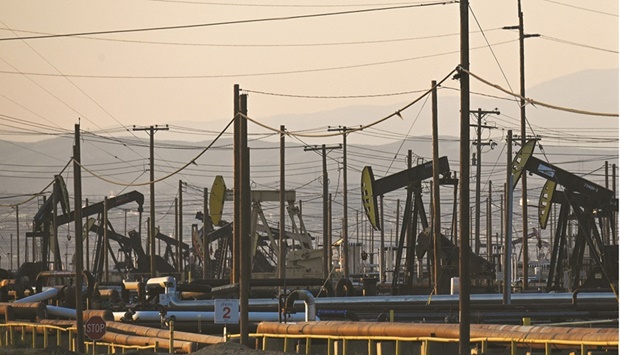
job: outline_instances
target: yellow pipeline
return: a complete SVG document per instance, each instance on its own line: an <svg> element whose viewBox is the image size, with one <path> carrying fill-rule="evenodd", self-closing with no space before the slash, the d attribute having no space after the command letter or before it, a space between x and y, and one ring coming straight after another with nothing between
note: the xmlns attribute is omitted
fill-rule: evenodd
<svg viewBox="0 0 620 355"><path fill-rule="evenodd" d="M106 331L101 340L113 344L136 345L142 346L149 345L155 345L157 342L160 347L167 348L169 343L168 341L168 337L162 338L151 337L131 335L122 334ZM190 353L196 350L196 344L192 342L177 340L174 343L174 351L179 350L186 353Z"/></svg>
<svg viewBox="0 0 620 355"><path fill-rule="evenodd" d="M343 337L359 336L364 337L393 337L414 338L433 337L451 339L459 339L459 324L384 323L325 321L327 322L318 322L290 324L263 322L258 325L257 332L268 334L327 335ZM560 327L484 325L472 324L470 328L470 338L490 339L537 344L542 346L546 343L563 344L580 344L584 343L593 345L600 344L618 347L618 329L600 328L576 328Z"/></svg>
<svg viewBox="0 0 620 355"><path fill-rule="evenodd" d="M106 324L108 330L117 331L125 333L132 333L138 335L150 337L165 338L169 338L169 333L167 330L154 328L131 324L108 321ZM175 331L175 340L183 340L203 344L215 344L223 342L222 337L209 335L186 332L179 331Z"/></svg>

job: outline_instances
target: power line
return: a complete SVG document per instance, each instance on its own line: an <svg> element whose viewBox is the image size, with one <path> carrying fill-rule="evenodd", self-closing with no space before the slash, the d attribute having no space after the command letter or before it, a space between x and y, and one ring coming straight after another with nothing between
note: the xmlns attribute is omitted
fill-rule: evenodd
<svg viewBox="0 0 620 355"><path fill-rule="evenodd" d="M280 75L300 74L339 70L360 68L383 65L402 63L423 59L427 59L432 58L460 53L459 49L450 51L413 57L375 62L319 68L255 73L213 74L214 75L163 75L147 76L115 75L94 75L64 74L62 75L50 73L30 72L17 72L0 70L0 74L16 74L33 76L56 77L62 76L72 78L107 79L180 79L203 79L226 78L249 77ZM508 40L491 45L496 46L512 43L519 40ZM471 47L469 51L488 48L488 45L477 47Z"/></svg>
<svg viewBox="0 0 620 355"><path fill-rule="evenodd" d="M323 95L304 95L294 94L278 93L255 90L243 89L242 92L252 93L271 96L288 97L293 98L316 99L350 99L367 98L384 97L405 95L417 93L422 93L428 90L414 90L399 92L390 93L374 94L347 95L337 95L333 96Z"/></svg>
<svg viewBox="0 0 620 355"><path fill-rule="evenodd" d="M354 4L264 4L224 2L200 1L174 0L147 0L154 2L182 3L187 4L204 5L221 6L244 7L262 7L285 8L338 8L355 7L378 6L388 6L412 4L411 2L380 3Z"/></svg>
<svg viewBox="0 0 620 355"><path fill-rule="evenodd" d="M292 20L323 17L375 12L393 10L439 5L443 5L457 3L457 1L441 1L443 2L421 3L407 5L383 7L366 9L309 14L277 17L260 18L256 19L238 20L196 24L171 26L149 27L130 29L109 30L86 32L81 32L62 34L45 35L22 37L0 38L0 41L27 40L60 38L95 35L102 35L122 33L130 33L159 31L209 27L254 23Z"/></svg>
<svg viewBox="0 0 620 355"><path fill-rule="evenodd" d="M544 35L540 35L541 38L548 40L571 45L579 47L591 49L605 52L619 54L618 50L611 50L593 46L574 42L553 37Z"/></svg>
<svg viewBox="0 0 620 355"><path fill-rule="evenodd" d="M551 3L568 7L585 11L600 14L614 17L618 17L618 14L614 14L601 11L594 10L582 7L571 5L557 1L547 0L542 0Z"/></svg>
<svg viewBox="0 0 620 355"><path fill-rule="evenodd" d="M416 37L408 37L385 39L339 42L300 43L206 43L184 42L157 41L147 40L139 40L119 38L106 38L83 36L78 37L84 39L100 41L128 43L174 46L203 47L237 48L241 47L254 48L263 48L310 47L319 47L359 45L393 43L450 37L459 36L461 33L450 33ZM9 30L15 32L43 35L55 35L54 33L35 31L5 27L0 30ZM488 32L500 30L502 28L495 28L486 30ZM478 31L470 31L470 34L480 33Z"/></svg>

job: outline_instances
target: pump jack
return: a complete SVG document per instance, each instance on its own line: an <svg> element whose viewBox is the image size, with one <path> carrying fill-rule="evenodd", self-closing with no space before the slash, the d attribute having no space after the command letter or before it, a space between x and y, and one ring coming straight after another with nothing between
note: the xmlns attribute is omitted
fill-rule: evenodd
<svg viewBox="0 0 620 355"><path fill-rule="evenodd" d="M232 190L227 189L222 176L216 176L210 192L209 201L209 212L206 235L207 245L204 245L203 238L204 231L194 226L192 234L192 242L196 252L196 256L202 263L203 248L212 242L217 240L219 244L216 252L213 271L214 277L221 278L225 276L224 271L229 248L232 242L232 228L231 224L222 220L222 214L225 201L232 201ZM252 207L251 232L252 240L251 244L252 268L255 277L261 277L260 273L265 277L272 277L276 264L281 261L276 260L279 230L269 226L260 203L270 201L279 201L279 190L251 190ZM295 191L290 190L285 192L285 199L287 203L287 209L292 227L290 231L285 232L287 251L287 277L308 277L317 278L322 270L319 254L323 251L312 248L312 238L305 228L300 210L295 204L296 195ZM201 220L205 218L200 211L197 215L197 219ZM217 229L210 229L214 226L221 226Z"/></svg>
<svg viewBox="0 0 620 355"><path fill-rule="evenodd" d="M416 223L420 218L422 230L428 230L429 226L421 196L421 181L433 177L433 171L432 162L428 162L397 173L375 180L372 167L368 166L363 168L361 187L363 205L367 216L373 228L378 230L382 228L379 218L378 197L384 194L407 186L407 197L397 250L396 261L394 266L392 282L392 294L398 293L398 282L403 251L407 249L405 264L405 288L411 288L413 284L413 269L416 247L416 236L412 232L412 238L405 243L408 226L412 219ZM458 181L450 177L450 171L448 159L444 156L439 158L439 166L441 175L440 184L457 186ZM425 254L419 250L418 254Z"/></svg>
<svg viewBox="0 0 620 355"><path fill-rule="evenodd" d="M69 197L65 182L61 175L54 176L53 190L51 196L45 200L43 204L35 215L33 221L33 232L26 233L26 238L32 238L32 244L34 248L34 237L41 237L40 250L40 261L47 270L51 251L55 257L52 262L56 270L62 270L62 265L60 247L58 242L57 227L64 224L57 215L57 204L61 205L62 212L65 214L69 213Z"/></svg>
<svg viewBox="0 0 620 355"><path fill-rule="evenodd" d="M580 287L591 288L612 287L614 293L618 283L618 246L604 244L597 226L597 219L602 227L602 220L606 218L612 225L615 220L614 215L618 210L618 199L614 197L612 191L533 156L536 140L530 140L517 153L512 163L513 189L524 171L537 175L547 180L541 192L539 203L539 224L542 229L546 228L550 210L553 203L559 203L561 207L553 243L547 287L548 290L559 290L566 287L575 290ZM571 255L568 257L567 227L571 209L578 222L578 230ZM572 274L571 284L562 286L561 281L563 270L567 265ZM589 267L588 277L584 284L580 286L580 272L587 271L585 266ZM586 246L587 245L591 265L584 265ZM558 185L564 187L562 192L555 191ZM616 227L612 226L613 234Z"/></svg>

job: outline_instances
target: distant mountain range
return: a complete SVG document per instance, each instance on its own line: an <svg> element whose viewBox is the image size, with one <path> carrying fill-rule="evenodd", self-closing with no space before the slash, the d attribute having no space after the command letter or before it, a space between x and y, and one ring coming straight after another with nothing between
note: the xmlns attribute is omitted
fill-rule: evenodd
<svg viewBox="0 0 620 355"><path fill-rule="evenodd" d="M603 113L619 113L619 72L616 68L582 71L540 84L527 89L526 96L537 101L564 108ZM317 112L305 114L292 114L269 116L268 112L254 112L250 110L250 116L263 124L276 129L283 125L290 131L299 132L324 128L322 132L315 132L326 134L328 126L344 126L353 128L372 123L389 115L407 105L409 101L404 100L400 103L385 106L375 105L358 105L323 111L317 106ZM355 143L379 145L387 141L378 137L386 135L384 131L393 132L403 135L409 133L410 136L431 135L431 111L430 100L423 105L424 100L402 112L403 119L394 117L369 130L369 134L350 135L350 142ZM531 105L527 106L527 118L533 130L539 134L545 134L544 130L553 130L587 128L595 127L618 131L618 118L589 116ZM508 100L502 92L496 91L494 95L505 98L501 99L478 94L473 88L470 105L471 110L492 110L497 108L501 113L501 117L489 116L488 121L498 121L498 126L511 126L515 130L519 129L520 105L514 100ZM457 91L440 89L438 95L439 135L459 137L459 126L460 99ZM181 121L173 124L185 127L205 128L205 123ZM207 123L210 130L222 129L228 121L221 120ZM251 123L249 127L252 132L270 132ZM336 142L341 140L327 138L319 144ZM411 94L411 100L417 98L420 94ZM519 87L512 87L513 92L519 92ZM247 104L251 108L252 96ZM447 85L453 86L457 85L448 81Z"/></svg>
<svg viewBox="0 0 620 355"><path fill-rule="evenodd" d="M604 186L604 161L618 165L618 118L592 117L528 106L528 120L537 133L540 126L544 154L541 158ZM428 103L421 111L419 107L403 112L403 120L395 117L375 128L348 136L348 167L349 208L360 210L360 172L364 165L372 166L377 178L395 173L406 168L405 155L411 149L415 158L431 159L430 107ZM73 137L58 137L33 143L0 141L0 195L5 197L0 203L8 204L25 199L20 197L10 199L5 196L36 193L44 188L72 157ZM148 140L142 138L140 146L123 144L112 139L94 139L85 134L82 143L82 161L85 166L108 180L142 183L142 186L124 187L95 178L89 172L83 171L83 196L95 200L136 189L148 196ZM618 69L582 72L531 88L527 96L556 105L600 112L618 112ZM202 189L211 187L215 175L223 175L227 183L232 186L232 146L230 136L226 136L181 173L157 183L157 199L160 213L173 215L172 202L178 192L179 180L186 182L190 215L201 209ZM298 199L304 200L304 212L317 219L320 214L321 158L316 152L303 151L304 145L336 144L342 142L342 136L328 138L286 138L286 188L298 190ZM402 105L389 107L366 105L301 115L288 115L258 118L262 123L274 127L284 124L298 131L316 127L339 126L353 127L375 121L392 113ZM187 136L176 138L171 131L156 138L156 178L161 178L196 158L203 148L211 144L211 137L193 143ZM277 189L279 185L279 145L277 137L262 139L250 136L252 178L254 189ZM440 91L439 104L440 128L440 155L448 156L452 170L459 171L459 98L450 91ZM500 188L505 180L506 159L503 140L505 133L498 129L485 132L483 139L494 139L498 145L492 150L486 146L483 153L482 182L492 181L495 188ZM472 108L497 109L503 113L500 117L489 116L489 121L497 120L498 125L518 130L518 107L514 102L472 95ZM556 133L572 126L588 131L594 127L615 138L612 142L599 145L594 142L583 146L554 137L548 139L543 136L550 132ZM328 163L330 191L339 202L342 191L342 149L330 151ZM72 167L62 172L68 182L69 193L73 195ZM538 198L538 188L544 181L535 177L529 187L534 191L533 200ZM170 122L177 126L206 128L204 123ZM209 123L209 130L217 131L225 126L224 121ZM389 198L405 200L401 193L396 193ZM343 208L337 202L333 208L337 214ZM476 169L471 166L472 188ZM189 223L196 223L191 216L187 216ZM471 163L471 153L466 163ZM405 133L409 138L403 141Z"/></svg>

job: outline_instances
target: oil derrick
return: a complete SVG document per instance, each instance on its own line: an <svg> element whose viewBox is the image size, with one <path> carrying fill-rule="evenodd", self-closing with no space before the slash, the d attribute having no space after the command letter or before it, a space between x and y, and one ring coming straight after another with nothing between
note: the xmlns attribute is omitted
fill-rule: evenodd
<svg viewBox="0 0 620 355"><path fill-rule="evenodd" d="M617 289L618 279L618 246L606 244L603 239L605 220L611 224L615 221L614 217L618 210L618 199L613 196L613 192L608 189L533 156L536 140L530 140L519 150L512 163L513 189L524 171L534 174L547 180L541 192L538 210L539 224L542 229L546 228L552 204L560 204L560 212L552 245L551 258L547 283L547 290L606 288ZM568 227L570 216L576 219L578 230L573 243L569 243ZM566 270L568 274L568 285L562 282ZM585 281L580 276L583 271L587 275ZM616 226L612 226L612 232L615 233ZM562 191L557 190L558 186L563 187Z"/></svg>

